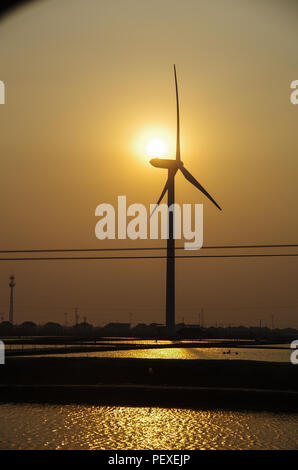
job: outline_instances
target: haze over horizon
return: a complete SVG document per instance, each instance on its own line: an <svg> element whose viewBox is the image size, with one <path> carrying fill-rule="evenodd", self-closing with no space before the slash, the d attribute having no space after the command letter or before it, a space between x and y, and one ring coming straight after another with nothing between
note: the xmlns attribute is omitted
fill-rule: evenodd
<svg viewBox="0 0 298 470"><path fill-rule="evenodd" d="M94 214L96 206L104 201L116 205L117 195L127 195L128 204L138 202L147 205L156 202L167 175L150 167L146 147L148 138L159 137L166 139L170 158L174 156L176 116L172 65L176 62L180 95L182 159L193 174L224 208L221 214L180 175L176 179L176 202L181 203L204 203L204 245L218 245L298 243L297 198L298 107L290 103L290 83L297 78L298 31L296 25L298 6L294 1L213 1L207 2L168 0L146 2L142 0L82 1L42 0L18 9L0 22L0 78L6 86L6 103L0 107L1 189L0 213L1 217L0 249L33 249L165 246L165 241L97 240L94 231L97 220ZM15 300L15 323L31 320L37 323L52 321L64 322L64 312L69 312L69 321L77 305L81 316L96 325L114 321L127 321L131 312L134 322L164 322L165 286L165 260L117 260L111 261L70 261L0 262L0 310L7 320L9 301L8 277L13 272L16 277ZM197 323L199 310L204 306L205 322L243 325L270 324L273 313L277 327L298 326L297 258L176 260L176 320Z"/></svg>

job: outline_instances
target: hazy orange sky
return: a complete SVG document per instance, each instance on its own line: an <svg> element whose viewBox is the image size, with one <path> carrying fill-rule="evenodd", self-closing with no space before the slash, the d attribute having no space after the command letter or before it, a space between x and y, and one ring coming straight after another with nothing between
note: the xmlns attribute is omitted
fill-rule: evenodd
<svg viewBox="0 0 298 470"><path fill-rule="evenodd" d="M298 77L298 5L296 1L179 0L40 0L15 11L0 22L0 78L6 85L6 104L0 106L1 190L0 208L1 220L0 249L84 248L152 246L152 242L112 241L102 242L95 238L95 207L102 202L116 203L117 195L126 195L129 203L138 202L147 205L157 200L167 175L151 167L141 143L147 134L168 134L171 157L175 142L175 100L172 64L177 66L181 103L182 161L223 207L222 214L179 174L176 178L176 201L182 203L204 203L204 245L283 243L298 243L297 201L298 107L290 103L290 83ZM64 311L72 315L74 307L93 324L101 324L111 321L128 321L130 311L134 322L164 322L165 260L134 261L0 262L0 310L7 319L9 297L8 276L13 272L16 276L15 303L15 321L64 321ZM197 322L197 312L204 306L206 323L257 324L260 318L270 326L272 312L277 326L298 326L298 258L178 260L176 264L177 321Z"/></svg>

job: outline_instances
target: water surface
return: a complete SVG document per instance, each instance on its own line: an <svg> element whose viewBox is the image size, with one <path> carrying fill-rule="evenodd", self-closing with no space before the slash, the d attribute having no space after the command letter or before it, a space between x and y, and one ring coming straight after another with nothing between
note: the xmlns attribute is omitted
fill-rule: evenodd
<svg viewBox="0 0 298 470"><path fill-rule="evenodd" d="M50 354L51 357L99 357L122 358L170 359L204 359L229 360L234 359L273 362L290 362L290 357L292 350L286 348L280 349L274 349L266 348L262 349L252 348L212 348L166 348L121 350L84 352ZM42 356L34 356L37 357L43 357L48 356L43 354Z"/></svg>
<svg viewBox="0 0 298 470"><path fill-rule="evenodd" d="M1 423L0 432L0 449L107 449L116 450L135 449L139 450L148 449L190 449L298 449L297 431L298 427L298 414L260 412L208 411L182 409L115 407L77 405L0 404Z"/></svg>

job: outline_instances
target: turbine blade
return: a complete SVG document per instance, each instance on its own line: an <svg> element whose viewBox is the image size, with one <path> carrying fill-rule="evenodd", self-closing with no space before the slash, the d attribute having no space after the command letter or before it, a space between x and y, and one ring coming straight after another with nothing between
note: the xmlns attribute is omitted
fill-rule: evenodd
<svg viewBox="0 0 298 470"><path fill-rule="evenodd" d="M176 98L177 118L177 131L176 150L176 161L181 161L180 148L180 123L179 104L178 86L177 82L176 67L174 63L174 76L175 80Z"/></svg>
<svg viewBox="0 0 298 470"><path fill-rule="evenodd" d="M159 198L155 207L152 212L150 216L151 217L157 208L163 198L165 194L168 189L168 180L167 180L165 185Z"/></svg>
<svg viewBox="0 0 298 470"><path fill-rule="evenodd" d="M191 174L186 168L182 167L180 169L186 179L191 183L198 189L220 210L222 210L221 208L211 196L201 185Z"/></svg>

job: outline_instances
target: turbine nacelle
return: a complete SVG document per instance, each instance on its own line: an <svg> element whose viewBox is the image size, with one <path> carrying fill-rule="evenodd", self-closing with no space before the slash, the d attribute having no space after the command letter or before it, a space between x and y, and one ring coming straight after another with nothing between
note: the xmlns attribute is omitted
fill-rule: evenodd
<svg viewBox="0 0 298 470"><path fill-rule="evenodd" d="M156 168L169 169L177 170L183 166L183 162L172 159L158 158L154 158L150 160L150 164Z"/></svg>

